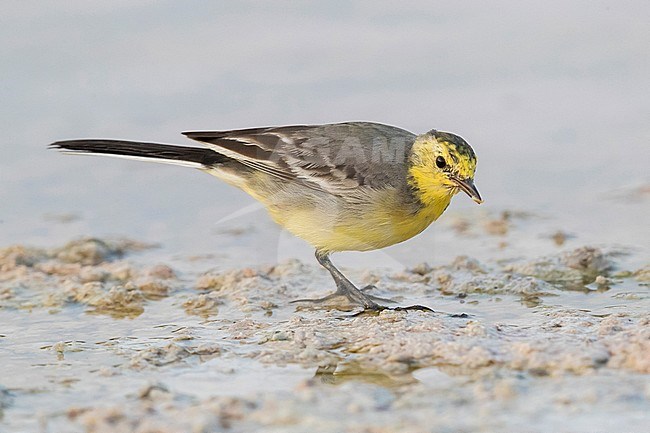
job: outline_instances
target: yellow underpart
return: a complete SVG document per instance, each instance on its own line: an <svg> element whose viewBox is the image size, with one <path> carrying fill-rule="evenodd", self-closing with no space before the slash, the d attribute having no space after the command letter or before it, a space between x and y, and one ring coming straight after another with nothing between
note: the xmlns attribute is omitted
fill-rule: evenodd
<svg viewBox="0 0 650 433"><path fill-rule="evenodd" d="M317 203L311 200L299 199L293 201L289 206L276 202L266 206L272 218L291 233L305 240L322 251L362 251L378 249L408 240L428 227L441 213L432 208L424 208L414 213L412 211L413 207L404 203L404 198L399 196L396 190L375 191L373 199L370 203L353 203L337 198Z"/></svg>
<svg viewBox="0 0 650 433"><path fill-rule="evenodd" d="M423 231L445 211L457 189L442 172L434 169L436 156L430 143L418 141L413 146L408 177L404 182L410 184L415 192L416 200L403 189L391 188L379 190L351 190L348 195L333 195L323 191L314 190L296 182L289 182L259 171L242 178L236 173L227 174L214 171L210 173L243 190L257 200L264 204L273 220L288 231L322 251L364 251L378 249L408 240Z"/></svg>
<svg viewBox="0 0 650 433"><path fill-rule="evenodd" d="M239 187L264 204L273 220L288 231L322 251L365 251L383 248L409 239L427 228L444 210L449 203L450 197L449 192L432 206L426 206L407 200L403 192L396 189L388 189L368 192L364 197L353 196L347 197L334 196L323 192L313 191L300 185L290 184L261 173L256 176L262 182L251 182Z"/></svg>

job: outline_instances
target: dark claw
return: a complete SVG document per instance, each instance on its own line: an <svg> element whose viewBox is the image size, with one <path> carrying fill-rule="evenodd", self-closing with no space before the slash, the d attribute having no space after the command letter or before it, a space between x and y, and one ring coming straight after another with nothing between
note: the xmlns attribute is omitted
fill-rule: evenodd
<svg viewBox="0 0 650 433"><path fill-rule="evenodd" d="M423 311L427 312L436 313L437 312L428 307L420 305L415 305L403 307L388 307L380 305L370 307L366 307L362 310L350 316L351 317L356 317L367 314L376 315L385 310L400 311Z"/></svg>
<svg viewBox="0 0 650 433"><path fill-rule="evenodd" d="M411 306L390 308L396 311L424 311L433 313L437 313L434 310L428 307L420 305L413 305Z"/></svg>

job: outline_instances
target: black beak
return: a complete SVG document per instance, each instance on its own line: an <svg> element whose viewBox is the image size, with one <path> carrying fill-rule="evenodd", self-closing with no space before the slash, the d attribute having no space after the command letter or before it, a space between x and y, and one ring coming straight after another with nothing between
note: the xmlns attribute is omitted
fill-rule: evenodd
<svg viewBox="0 0 650 433"><path fill-rule="evenodd" d="M458 178L453 178L453 180L463 192L464 192L474 201L478 204L480 204L484 201L481 197L479 192L474 184L473 179L469 178L462 180Z"/></svg>

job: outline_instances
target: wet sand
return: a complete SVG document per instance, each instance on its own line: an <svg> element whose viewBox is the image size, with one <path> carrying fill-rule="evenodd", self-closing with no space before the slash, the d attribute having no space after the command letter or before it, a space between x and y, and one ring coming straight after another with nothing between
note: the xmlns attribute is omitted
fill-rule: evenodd
<svg viewBox="0 0 650 433"><path fill-rule="evenodd" d="M375 284L372 294L395 301L395 305L425 304L437 312L387 310L380 313L363 313L342 301L328 306L289 302L298 298L324 296L334 287L328 274L315 264L291 260L273 266L219 270L195 265L196 271L180 271L165 263L143 263L135 257L152 246L125 239L79 239L57 248L47 249L17 245L0 249L0 330L4 376L0 393L0 411L6 431L132 432L166 432L267 431L276 432L569 431L643 431L650 422L650 267L626 268L628 252L614 247L581 246L564 248L553 233L547 241L558 243L555 254L490 261L460 256L441 266L419 265L399 271L371 270L350 273L359 284ZM505 236L511 215L499 215L482 221L483 236ZM470 228L452 219L460 237Z"/></svg>

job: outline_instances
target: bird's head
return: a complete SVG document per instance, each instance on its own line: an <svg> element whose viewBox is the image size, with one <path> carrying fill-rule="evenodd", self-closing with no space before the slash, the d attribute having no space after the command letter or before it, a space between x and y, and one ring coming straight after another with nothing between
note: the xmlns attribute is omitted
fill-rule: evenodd
<svg viewBox="0 0 650 433"><path fill-rule="evenodd" d="M463 191L473 200L480 205L483 201L474 183L477 158L472 148L463 138L451 133L432 130L417 137L411 151L409 174L410 182L419 194L422 201L426 203L435 201L448 200L459 191Z"/></svg>

